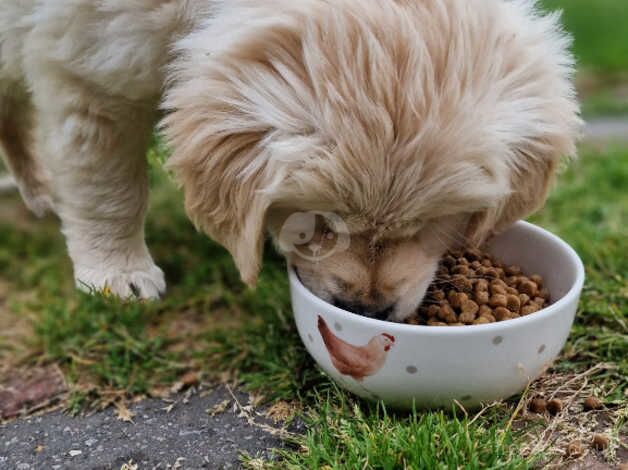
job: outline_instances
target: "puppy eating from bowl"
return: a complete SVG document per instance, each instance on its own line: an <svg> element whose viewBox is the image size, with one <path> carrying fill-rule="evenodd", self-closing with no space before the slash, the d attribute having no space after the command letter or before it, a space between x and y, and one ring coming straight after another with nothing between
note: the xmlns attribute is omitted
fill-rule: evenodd
<svg viewBox="0 0 628 470"><path fill-rule="evenodd" d="M143 223L148 199L146 152L152 130L157 121L172 151L168 166L183 189L187 212L198 228L229 249L245 283L256 284L265 236L268 232L313 294L343 307L379 318L402 321L418 308L443 253L457 245L477 245L542 205L561 157L573 156L581 124L572 81L573 61L558 16L541 14L533 0L262 0L115 0L41 1L5 0L0 3L0 139L6 160L27 205L38 214L52 209L60 219L79 288L109 291L121 297L156 298L166 290L163 273L155 264L144 241ZM290 241L304 233L312 250L307 256ZM342 250L327 246L342 239Z"/></svg>

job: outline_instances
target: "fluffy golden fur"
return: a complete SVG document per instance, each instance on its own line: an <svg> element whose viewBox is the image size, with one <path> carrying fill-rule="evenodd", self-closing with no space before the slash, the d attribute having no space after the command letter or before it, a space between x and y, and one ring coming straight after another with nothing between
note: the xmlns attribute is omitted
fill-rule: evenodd
<svg viewBox="0 0 628 470"><path fill-rule="evenodd" d="M348 249L324 260L310 260L284 250L306 284L320 297L342 304L356 305L370 314L401 320L417 307L445 248L468 241L476 244L541 206L561 156L573 156L581 123L572 83L573 62L557 16L538 13L533 0L160 0L77 0L73 2L6 0L0 4L0 136L23 194L33 209L53 207L62 220L79 285L112 288L119 295L157 296L164 289L163 276L152 261L143 240L143 218L147 198L144 154L161 92L165 90L161 128L173 150L169 165L184 190L187 211L194 222L231 252L245 282L253 285L259 272L266 229L277 239L285 220L295 212L320 211L336 213L344 222L351 239ZM23 135L22 144L11 143L6 132ZM316 229L319 236L338 227Z"/></svg>
<svg viewBox="0 0 628 470"><path fill-rule="evenodd" d="M276 236L287 215L295 211L333 211L346 222L353 240L348 250L319 262L288 254L306 284L321 297L344 304L359 304L367 312L388 312L393 305L392 319L403 319L420 301L443 251L453 244L468 241L476 244L541 206L561 156L573 156L580 123L571 77L572 67L568 38L561 32L557 15L542 16L531 1L472 0L404 0L377 2L366 0L231 2L197 31L177 44L180 58L175 62L164 106L171 112L162 124L174 150L170 165L185 190L186 206L194 222L231 251L246 282L254 283L260 266L265 226Z"/></svg>

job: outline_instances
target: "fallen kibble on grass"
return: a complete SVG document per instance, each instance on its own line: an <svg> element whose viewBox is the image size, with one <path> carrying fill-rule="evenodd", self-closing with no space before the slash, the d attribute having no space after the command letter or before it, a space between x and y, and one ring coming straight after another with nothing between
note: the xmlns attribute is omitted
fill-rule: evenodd
<svg viewBox="0 0 628 470"><path fill-rule="evenodd" d="M554 416L561 412L563 408L563 406L562 402L558 399L553 399L547 402L547 409L550 414Z"/></svg>
<svg viewBox="0 0 628 470"><path fill-rule="evenodd" d="M582 455L583 453L583 449L581 443L578 441L574 441L570 443L569 443L567 447L566 453L568 457L578 457Z"/></svg>
<svg viewBox="0 0 628 470"><path fill-rule="evenodd" d="M188 387L196 385L199 383L199 378L198 374L194 371L189 371L183 375L180 380L186 387Z"/></svg>
<svg viewBox="0 0 628 470"><path fill-rule="evenodd" d="M535 413L541 414L545 412L547 407L547 403L545 399L541 398L536 398L532 400L531 400L529 404L529 410Z"/></svg>
<svg viewBox="0 0 628 470"><path fill-rule="evenodd" d="M602 402L596 397L592 396L586 398L583 403L584 410L588 411L601 409L603 406Z"/></svg>
<svg viewBox="0 0 628 470"><path fill-rule="evenodd" d="M609 445L610 442L609 437L603 434L595 434L593 437L592 442L592 446L597 450L605 450Z"/></svg>

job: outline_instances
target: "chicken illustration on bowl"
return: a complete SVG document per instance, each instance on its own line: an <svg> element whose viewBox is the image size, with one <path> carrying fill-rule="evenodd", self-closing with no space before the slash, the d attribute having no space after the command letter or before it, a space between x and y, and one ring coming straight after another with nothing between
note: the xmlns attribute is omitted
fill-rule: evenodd
<svg viewBox="0 0 628 470"><path fill-rule="evenodd" d="M318 329L329 354L333 365L341 374L349 376L360 382L366 377L376 374L384 365L388 352L394 344L395 340L394 336L387 333L382 333L373 337L366 344L358 346L349 343L341 339L332 332L325 321L322 316L318 315Z"/></svg>

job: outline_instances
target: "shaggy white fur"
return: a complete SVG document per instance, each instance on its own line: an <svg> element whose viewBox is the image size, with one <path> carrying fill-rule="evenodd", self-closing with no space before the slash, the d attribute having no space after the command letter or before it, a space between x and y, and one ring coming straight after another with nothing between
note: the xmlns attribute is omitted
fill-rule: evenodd
<svg viewBox="0 0 628 470"><path fill-rule="evenodd" d="M152 261L142 237L147 194L145 152L160 96L165 89L163 129L174 151L169 165L184 188L188 212L195 223L231 251L246 283L254 283L259 270L265 226L275 235L287 213L306 210L333 211L346 221L351 233L377 240L425 240L420 234L427 227L459 227L447 236L460 239L460 221L464 221L466 239L477 243L542 205L560 156L573 155L581 124L571 78L573 61L557 15L540 15L533 0L224 0L3 0L0 7L0 137L23 195L34 209L52 205L61 218L78 283L98 288L109 286L116 294L155 297L164 289L163 275ZM426 283L440 252L426 254L425 271L420 270L388 296L404 308L395 315L402 318L423 296L413 288ZM312 264L311 288L324 297L333 296L336 266L319 273Z"/></svg>
<svg viewBox="0 0 628 470"><path fill-rule="evenodd" d="M172 57L169 51L174 41L194 27L196 19L204 17L205 2L136 0L60 1L7 0L0 3L0 137L8 162L27 204L38 214L52 206L61 219L78 286L87 289L108 289L124 298L135 294L143 298L156 298L165 288L164 275L153 262L144 242L143 219L147 204L146 148L157 116L157 109L164 82L165 67Z"/></svg>

